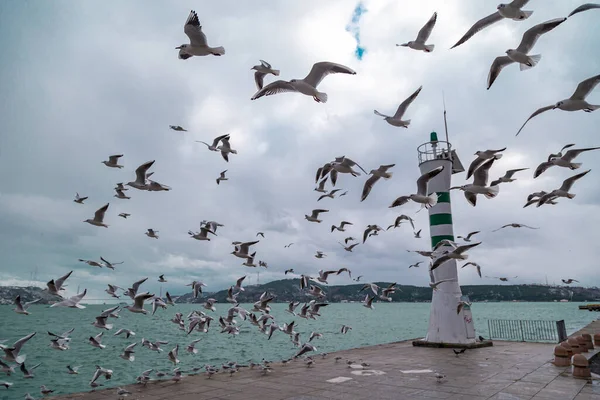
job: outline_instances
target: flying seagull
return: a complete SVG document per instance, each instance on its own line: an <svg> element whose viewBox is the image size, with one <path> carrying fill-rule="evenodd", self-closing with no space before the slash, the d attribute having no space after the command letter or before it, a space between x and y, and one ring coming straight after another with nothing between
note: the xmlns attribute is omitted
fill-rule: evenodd
<svg viewBox="0 0 600 400"><path fill-rule="evenodd" d="M563 183L560 188L553 190L545 195L541 196L536 206L539 207L544 204L550 200L554 200L558 197L562 197L570 199L574 198L575 194L569 192L575 182L590 172L592 170L587 170L587 171L580 173L569 178L563 181Z"/></svg>
<svg viewBox="0 0 600 400"><path fill-rule="evenodd" d="M80 204L84 204L84 201L89 198L87 197L82 197L77 193L76 192L76 196L74 200L73 201Z"/></svg>
<svg viewBox="0 0 600 400"><path fill-rule="evenodd" d="M481 270L481 269L480 265L474 262L467 262L460 268L464 268L470 265L474 266L475 267L480 278L482 277Z"/></svg>
<svg viewBox="0 0 600 400"><path fill-rule="evenodd" d="M437 12L434 12L432 16L424 26L419 30L416 40L401 44L396 44L396 46L408 47L415 50L421 50L427 53L432 52L434 49L435 45L431 44L429 45L425 44L429 38L436 23L437 17Z"/></svg>
<svg viewBox="0 0 600 400"><path fill-rule="evenodd" d="M225 50L223 46L215 47L208 47L206 35L204 34L196 12L191 10L184 26L184 32L188 37L190 41L190 44L183 44L174 49L179 49L178 58L185 60L193 56L205 56L211 54L215 56L220 56L225 54Z"/></svg>
<svg viewBox="0 0 600 400"><path fill-rule="evenodd" d="M339 227L335 225L332 225L331 228L331 232L334 232L332 231L337 230L343 232L346 230L345 227L345 225L353 225L353 223L346 221L341 221Z"/></svg>
<svg viewBox="0 0 600 400"><path fill-rule="evenodd" d="M154 164L155 160L151 160L141 165L137 168L135 172L136 176L136 181L128 182L127 185L135 188L139 190L148 190L149 186L146 182L147 178L151 175L147 173L148 169Z"/></svg>
<svg viewBox="0 0 600 400"><path fill-rule="evenodd" d="M549 32L564 22L568 18L558 18L538 24L529 29L523 34L521 42L516 49L510 49L506 50L506 56L498 56L493 62L490 69L488 77L488 85L487 89L489 90L503 68L513 63L518 63L521 71L534 67L541 60L541 55L528 55L541 35Z"/></svg>
<svg viewBox="0 0 600 400"><path fill-rule="evenodd" d="M340 242L338 242L344 249L345 250L349 252L352 252L353 248L360 244L359 243L355 243L348 246L346 246Z"/></svg>
<svg viewBox="0 0 600 400"><path fill-rule="evenodd" d="M122 154L118 155L113 155L109 156L109 160L107 161L102 161L102 163L109 167L114 168L123 168L123 165L119 165L118 163L118 159L124 155Z"/></svg>
<svg viewBox="0 0 600 400"><path fill-rule="evenodd" d="M216 179L216 183L219 184L220 184L220 181L228 180L228 179L225 175L225 173L228 171L226 170L225 170L221 172L219 177Z"/></svg>
<svg viewBox="0 0 600 400"><path fill-rule="evenodd" d="M323 221L319 219L318 218L320 213L330 212L328 211L330 210L318 209L313 209L311 215L305 215L305 219L309 221L310 222L315 222L320 223Z"/></svg>
<svg viewBox="0 0 600 400"><path fill-rule="evenodd" d="M506 150L506 146L505 148L494 150L477 151L474 155L478 157L470 164L467 174L466 179L468 179L472 176L476 169L480 167L484 162L492 158L498 159L502 158L503 154L498 154L505 150Z"/></svg>
<svg viewBox="0 0 600 400"><path fill-rule="evenodd" d="M399 227L404 220L409 221L414 231L414 222L412 218L406 215L402 214L395 219L394 224L390 225L386 230L388 230L392 228L396 228Z"/></svg>
<svg viewBox="0 0 600 400"><path fill-rule="evenodd" d="M574 282L580 283L579 282L579 281L574 279L561 279L562 282L566 284L570 284Z"/></svg>
<svg viewBox="0 0 600 400"><path fill-rule="evenodd" d="M395 166L395 164L388 165L380 165L379 169L374 169L369 172L370 175L372 175L365 183L363 189L361 197L361 202L367 198L371 191L374 185L378 180L382 178L387 180L391 178L393 174L392 172L387 172L387 170Z"/></svg>
<svg viewBox="0 0 600 400"><path fill-rule="evenodd" d="M568 16L569 17L581 12L593 9L600 9L600 4L590 3L586 3L574 9Z"/></svg>
<svg viewBox="0 0 600 400"><path fill-rule="evenodd" d="M509 223L511 224L507 224L497 229L492 231L493 232L495 232L508 227L517 228L540 229L523 224L515 223Z"/></svg>
<svg viewBox="0 0 600 400"><path fill-rule="evenodd" d="M180 126L169 125L169 128L176 131L187 131L187 130Z"/></svg>
<svg viewBox="0 0 600 400"><path fill-rule="evenodd" d="M280 71L272 68L270 64L263 60L259 60L261 64L253 66L251 69L256 71L254 75L255 81L257 88L257 90L261 90L263 87L263 83L265 75L269 74L273 74L275 76L280 76Z"/></svg>
<svg viewBox="0 0 600 400"><path fill-rule="evenodd" d="M105 214L109 206L109 203L108 203L102 207L95 212L94 217L93 219L87 219L83 221L95 226L109 227L105 224L103 222Z"/></svg>
<svg viewBox="0 0 600 400"><path fill-rule="evenodd" d="M308 75L303 79L293 79L289 81L279 80L273 82L260 89L250 100L255 100L261 97L284 92L298 92L312 97L317 102L326 104L328 97L326 93L317 91L317 87L324 77L330 74L341 73L356 75L355 71L343 65L330 62L319 62L314 64Z"/></svg>
<svg viewBox="0 0 600 400"><path fill-rule="evenodd" d="M516 169L508 170L505 174L505 175L491 182L490 186L495 186L500 184L501 183L507 183L515 181L517 179L513 179L512 177L515 173L529 169L530 168L518 168L520 169Z"/></svg>
<svg viewBox="0 0 600 400"><path fill-rule="evenodd" d="M417 97L422 89L421 85L417 90L401 103L393 116L389 116L381 113L374 109L374 114L383 117L386 122L392 126L408 128L410 124L411 120L401 120L407 109Z"/></svg>
<svg viewBox="0 0 600 400"><path fill-rule="evenodd" d="M203 141L196 141L196 142L202 143L206 145L210 151L218 151L217 147L219 146L219 142L220 142L224 139L228 139L230 136L230 134L225 134L214 138L214 139L211 145Z"/></svg>
<svg viewBox="0 0 600 400"><path fill-rule="evenodd" d="M476 206L477 194L482 194L489 199L496 197L499 192L499 185L491 186L487 186L487 183L489 174L489 170L496 158L491 158L483 163L475 172L473 176L473 183L460 186L451 187L449 190L459 189L463 191L466 199L472 206Z"/></svg>
<svg viewBox="0 0 600 400"><path fill-rule="evenodd" d="M458 246L451 251L443 255L435 260L430 268L431 272L446 262L452 259L459 260L465 260L469 257L465 253L469 250L481 244L481 242Z"/></svg>
<svg viewBox="0 0 600 400"><path fill-rule="evenodd" d="M462 239L466 242L471 242L471 237L481 232L479 231L473 231L475 232L470 232L466 237L462 236L457 236L457 239Z"/></svg>
<svg viewBox="0 0 600 400"><path fill-rule="evenodd" d="M18 314L28 315L31 313L30 312L26 310L28 309L29 305L33 304L41 300L41 298L39 299L34 300L30 302L22 303L21 300L21 296L19 295L18 294L14 300L14 303L17 307L13 310Z"/></svg>
<svg viewBox="0 0 600 400"><path fill-rule="evenodd" d="M229 135L221 139L222 144L216 148L221 152L221 154L223 159L227 162L229 161L229 153L233 154L237 154L237 150L231 148L231 146L229 142Z"/></svg>
<svg viewBox="0 0 600 400"><path fill-rule="evenodd" d="M417 181L417 193L406 196L400 196L388 207L391 208L406 204L410 200L416 202L422 205L422 207L429 208L435 206L438 200L436 193L428 195L428 185L429 181L443 171L444 166L439 166L420 176Z"/></svg>
<svg viewBox="0 0 600 400"><path fill-rule="evenodd" d="M507 4L501 4L497 6L497 11L483 18L474 24L460 40L450 48L452 49L464 43L477 33L487 27L505 18L511 19L517 21L522 21L530 17L533 11L527 11L521 10L530 0L514 0Z"/></svg>
<svg viewBox="0 0 600 400"><path fill-rule="evenodd" d="M148 228L146 233L145 231L145 235L151 238L159 239L159 236L155 234L159 232L159 231L149 228L149 230Z"/></svg>
<svg viewBox="0 0 600 400"><path fill-rule="evenodd" d="M589 151L596 150L600 149L600 147L595 147L591 148L587 148L577 149L568 150L564 155L556 157L549 159L549 161L541 163L536 169L534 173L534 178L536 178L544 172L549 168L553 166L557 166L564 167L574 170L580 168L582 164L580 163L574 163L572 162L577 156L583 152Z"/></svg>
<svg viewBox="0 0 600 400"><path fill-rule="evenodd" d="M546 106L538 109L526 120L517 133L516 136L518 136L525 126L531 119L540 114L550 110L558 109L569 112L582 110L586 112L592 112L600 108L600 105L593 105L588 103L585 99L597 85L600 81L600 75L596 75L579 83L576 89L570 98L559 101L553 105Z"/></svg>

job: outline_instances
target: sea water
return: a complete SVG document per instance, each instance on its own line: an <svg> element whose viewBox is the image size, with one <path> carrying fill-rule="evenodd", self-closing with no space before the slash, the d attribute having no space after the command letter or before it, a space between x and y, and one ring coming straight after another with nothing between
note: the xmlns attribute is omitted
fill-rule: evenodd
<svg viewBox="0 0 600 400"><path fill-rule="evenodd" d="M0 399L22 399L28 391L36 398L40 397L39 388L42 383L54 391L54 395L91 390L89 383L97 365L114 371L112 379L106 381L103 376L97 381L109 388L133 383L142 371L152 368L156 371L170 372L174 367L166 354L179 343L179 366L184 372L206 364L219 365L230 360L243 364L249 361L259 362L263 359L274 361L292 357L298 350L291 342L290 337L279 331L275 332L270 340L253 325L236 316L240 335L221 334L217 317L226 315L230 304L217 304L215 313L202 309L201 305L181 304L158 310L154 316L137 314L122 309L119 319L109 318L107 322L115 326L110 330L101 330L91 325L102 310L111 306L89 305L84 309L50 308L44 305L32 305L29 309L32 315L19 315L13 312L13 306L0 306L0 338L8 345L32 332L38 332L23 348L21 354L26 354L26 368L41 363L34 371L34 379L24 379L18 368L10 377L0 372L0 380L14 383L10 390L0 386ZM374 304L374 310L367 309L359 303L331 304L320 309L321 317L311 321L286 313L287 304L271 304L272 314L279 326L296 320L294 330L300 333L301 343L307 342L311 331L322 333L324 338L311 341L321 353L423 337L427 331L430 303L383 303ZM578 310L578 303L546 303L503 302L499 303L476 303L471 306L477 335L487 337L487 319L565 320L568 334L581 328L598 317L598 313ZM202 310L214 317L208 333L192 332L189 336L169 320L179 311L185 316L194 309ZM72 328L76 328L71 335L70 349L65 351L55 350L49 347L51 337L46 331L60 334ZM141 346L141 339L168 341L168 345L162 345L163 352L158 353ZM137 341L134 362L128 362L119 357L125 347ZM105 349L93 348L87 339L103 331L102 344L106 345ZM120 327L133 330L137 334L126 340L125 335L112 336ZM191 341L200 338L197 354L188 354L185 349ZM78 375L68 375L66 365L80 366ZM352 326L352 330L343 336L340 332L342 325ZM241 304L248 310L252 309L250 304Z"/></svg>

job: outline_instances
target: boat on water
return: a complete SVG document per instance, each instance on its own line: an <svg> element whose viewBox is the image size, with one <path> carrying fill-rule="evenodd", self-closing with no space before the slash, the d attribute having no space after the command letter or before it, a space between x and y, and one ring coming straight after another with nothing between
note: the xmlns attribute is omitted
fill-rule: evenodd
<svg viewBox="0 0 600 400"><path fill-rule="evenodd" d="M567 299L562 299L558 302L564 303L565 302L569 302L569 300Z"/></svg>

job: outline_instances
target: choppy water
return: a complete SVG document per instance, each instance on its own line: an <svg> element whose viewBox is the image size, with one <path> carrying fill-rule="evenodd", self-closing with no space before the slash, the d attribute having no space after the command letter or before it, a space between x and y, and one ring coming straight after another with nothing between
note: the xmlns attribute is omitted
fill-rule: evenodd
<svg viewBox="0 0 600 400"><path fill-rule="evenodd" d="M42 363L35 371L35 379L24 379L20 370L8 377L0 372L0 381L5 380L14 384L8 391L0 387L0 399L22 399L27 391L39 398L39 385L44 384L59 394L90 390L89 382L97 365L114 370L112 380L98 380L109 387L132 383L143 370L151 368L169 372L173 367L166 355L176 344L180 345L179 357L182 371L206 364L218 364L231 360L244 363L251 359L256 361L288 358L296 352L287 335L277 331L270 340L259 332L258 328L238 319L238 323L242 328L239 336L221 334L216 319L207 334L195 332L188 336L170 321L177 310L185 316L199 305L179 305L158 311L155 316L135 314L123 309L120 319L108 319L114 326L112 330L105 332L102 343L108 346L102 350L89 346L87 339L101 331L91 325L97 315L108 306L90 305L82 310L55 308L32 305L28 316L15 314L10 306L0 306L0 340L7 339L6 345L36 330L37 335L24 346L22 353L27 355L26 366ZM295 330L301 333L301 341L306 341L311 331L323 332L324 338L313 340L320 353L422 337L426 332L429 315L429 303L377 303L374 310L369 310L356 303L332 304L322 309L322 317L315 321L294 317L284 311L286 304L272 304L272 313L280 325L296 320ZM472 307L477 333L487 337L487 318L565 320L568 333L576 331L598 317L597 313L578 310L578 303L475 303ZM49 347L50 339L46 332L62 333L75 326L69 351L54 350ZM141 338L169 341L161 354L140 346ZM135 362L128 362L118 357L126 345L137 341ZM197 345L200 353L193 355L185 352L186 345L196 338L203 338ZM120 327L136 331L136 337L112 336ZM81 366L79 375L68 375L66 365ZM338 333L343 323L353 328L346 336ZM217 304L217 315L225 315L228 305ZM250 309L250 304L241 306Z"/></svg>

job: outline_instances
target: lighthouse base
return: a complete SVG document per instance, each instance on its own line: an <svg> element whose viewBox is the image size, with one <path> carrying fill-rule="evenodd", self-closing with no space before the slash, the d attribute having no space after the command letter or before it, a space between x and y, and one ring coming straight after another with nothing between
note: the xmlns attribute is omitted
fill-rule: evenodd
<svg viewBox="0 0 600 400"><path fill-rule="evenodd" d="M478 348L489 347L493 346L493 342L490 340L478 341L474 341L471 343L453 343L435 342L431 342L424 339L413 340L412 345L416 347L446 348L473 349Z"/></svg>

